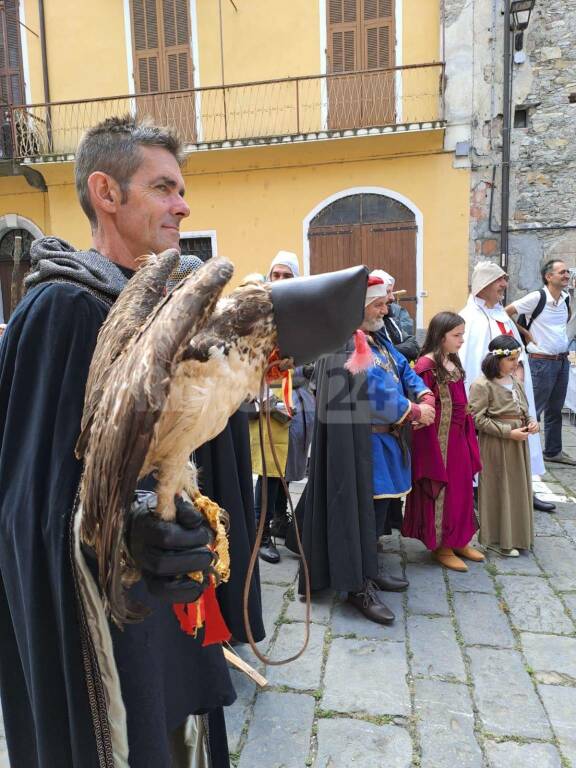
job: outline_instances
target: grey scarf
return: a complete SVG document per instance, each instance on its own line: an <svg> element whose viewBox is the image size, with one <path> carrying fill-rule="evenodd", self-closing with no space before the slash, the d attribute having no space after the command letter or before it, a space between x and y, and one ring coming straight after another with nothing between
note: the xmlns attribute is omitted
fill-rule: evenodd
<svg viewBox="0 0 576 768"><path fill-rule="evenodd" d="M126 285L128 279L115 264L95 250L77 251L67 242L55 237L44 237L33 242L30 250L31 270L24 281L25 289L28 290L43 283L64 282L83 286L91 293L106 303L111 305Z"/></svg>

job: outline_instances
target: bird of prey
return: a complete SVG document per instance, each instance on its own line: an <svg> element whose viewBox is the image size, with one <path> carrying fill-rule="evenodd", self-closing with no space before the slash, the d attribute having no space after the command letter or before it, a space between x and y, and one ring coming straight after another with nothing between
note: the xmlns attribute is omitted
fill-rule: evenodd
<svg viewBox="0 0 576 768"><path fill-rule="evenodd" d="M185 491L194 501L200 497L190 457L194 450L220 433L242 402L257 395L273 352L302 364L338 348L362 322L368 270L359 267L332 274L277 282L287 285L248 280L224 298L221 293L233 275L233 264L224 258L212 258L166 295L166 281L178 261L178 252L173 250L147 258L116 301L100 331L88 378L81 432L77 445L77 456L85 460L80 490L82 540L97 552L100 585L111 617L118 625L137 617L126 604L124 585L138 578L124 545L124 525L139 479L154 473L157 481L157 512L167 520L175 518L174 496ZM214 518L211 501L203 510L218 535L223 521Z"/></svg>
<svg viewBox="0 0 576 768"><path fill-rule="evenodd" d="M83 540L96 549L101 583L112 617L119 623L134 617L125 603L123 583L130 576L123 547L124 519L139 479L153 472L157 479L158 513L168 520L175 517L174 496L184 490L194 498L198 491L189 458L195 449L221 432L230 417L247 397L256 397L266 364L277 342L269 284L247 283L222 299L220 294L234 273L232 263L222 258L212 259L163 298L166 281L178 259L177 251L169 251L149 260L134 276L115 304L101 330L89 373L81 432L76 453L85 460L81 488Z"/></svg>

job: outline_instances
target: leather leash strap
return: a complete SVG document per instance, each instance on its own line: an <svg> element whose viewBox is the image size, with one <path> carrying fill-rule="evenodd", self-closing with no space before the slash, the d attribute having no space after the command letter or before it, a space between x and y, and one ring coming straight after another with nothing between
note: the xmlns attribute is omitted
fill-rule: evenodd
<svg viewBox="0 0 576 768"><path fill-rule="evenodd" d="M309 641L310 633L311 593L309 572L301 541L293 505L288 486L277 455L272 438L272 431L270 409L266 409L265 418L263 412L262 403L269 398L269 388L266 377L271 368L278 365L278 360L267 366L261 379L259 396L260 400L259 417L259 437L262 460L262 497L260 517L254 545L251 555L244 585L243 600L243 614L244 624L250 647L258 659L266 665L279 666L287 664L298 659L305 651ZM261 653L257 646L251 629L248 605L249 599L250 587L262 540L267 515L268 501L267 467L264 446L264 417L266 422L269 443L276 467L290 508L305 583L306 611L304 640L301 649L295 654L285 659L279 660L274 660Z"/></svg>

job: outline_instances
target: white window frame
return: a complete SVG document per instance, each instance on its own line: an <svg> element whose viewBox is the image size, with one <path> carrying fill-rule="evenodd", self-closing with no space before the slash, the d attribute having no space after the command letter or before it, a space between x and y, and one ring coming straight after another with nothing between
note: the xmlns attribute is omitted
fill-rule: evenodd
<svg viewBox="0 0 576 768"><path fill-rule="evenodd" d="M23 73L23 77L25 89L25 103L32 104L31 83L29 61L26 22L25 13L24 0L20 0L18 6L20 32L21 50Z"/></svg>
<svg viewBox="0 0 576 768"><path fill-rule="evenodd" d="M210 238L211 244L212 258L217 257L218 253L217 244L217 235L216 230L196 230L194 231L185 231L180 233L180 239L205 238Z"/></svg>

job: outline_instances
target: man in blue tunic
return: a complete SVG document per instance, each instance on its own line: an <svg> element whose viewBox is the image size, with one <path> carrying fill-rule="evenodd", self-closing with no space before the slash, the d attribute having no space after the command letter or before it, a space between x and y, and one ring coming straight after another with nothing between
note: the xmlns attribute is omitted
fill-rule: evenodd
<svg viewBox="0 0 576 768"><path fill-rule="evenodd" d="M303 544L313 592L328 588L348 593L348 601L370 620L382 624L390 624L395 616L382 600L382 591L399 591L407 588L408 582L378 570L377 537L387 530L389 499L404 496L410 489L410 458L401 432L412 423L429 424L434 421L434 409L426 400L430 395L422 380L413 372L405 358L386 341L377 341L373 335L382 328L391 296L382 277L372 274L369 280L362 330L366 333L373 355L372 364L367 371L353 376L344 366L353 346L352 340L341 352L320 358L317 366L317 406L311 453L309 481L296 511L302 534ZM302 573L298 591L304 592Z"/></svg>
<svg viewBox="0 0 576 768"><path fill-rule="evenodd" d="M391 294L392 285L373 273L369 283L363 328L367 332L369 343L373 353L373 365L366 371L368 395L370 401L373 474L373 488L377 538L389 532L388 515L391 500L404 498L411 489L411 464L406 432L411 422L427 424L434 418L431 393L422 380L411 368L406 358L396 350L392 343L377 332L381 329L393 298ZM417 404L411 400L419 400Z"/></svg>

